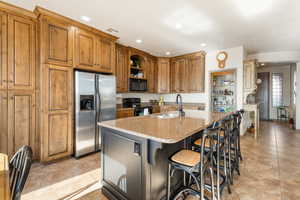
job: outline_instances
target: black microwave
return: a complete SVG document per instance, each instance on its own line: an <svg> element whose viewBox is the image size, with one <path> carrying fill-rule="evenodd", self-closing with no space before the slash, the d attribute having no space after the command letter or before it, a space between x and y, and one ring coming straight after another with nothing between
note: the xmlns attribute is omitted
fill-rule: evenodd
<svg viewBox="0 0 300 200"><path fill-rule="evenodd" d="M131 91L147 91L147 80L143 79L138 79L130 78L129 89Z"/></svg>

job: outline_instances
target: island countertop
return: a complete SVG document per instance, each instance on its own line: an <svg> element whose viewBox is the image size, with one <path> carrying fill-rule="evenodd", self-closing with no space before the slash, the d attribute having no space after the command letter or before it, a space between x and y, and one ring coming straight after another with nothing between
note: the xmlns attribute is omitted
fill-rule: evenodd
<svg viewBox="0 0 300 200"><path fill-rule="evenodd" d="M127 133L133 135L153 140L158 142L165 143L176 143L208 127L214 122L220 121L232 113L220 113L204 111L194 110L187 110L184 117L163 118L159 118L159 114L154 114L146 116L137 117L133 117L108 121L102 122L97 125L108 128ZM168 113L176 113L176 111Z"/></svg>

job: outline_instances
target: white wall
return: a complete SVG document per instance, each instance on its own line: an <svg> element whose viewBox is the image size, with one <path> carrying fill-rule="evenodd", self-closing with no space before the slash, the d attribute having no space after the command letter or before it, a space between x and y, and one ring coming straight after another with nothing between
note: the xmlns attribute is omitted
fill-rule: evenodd
<svg viewBox="0 0 300 200"><path fill-rule="evenodd" d="M282 73L283 75L283 104L286 106L290 106L291 100L291 69L290 65L286 65L284 66L275 66L259 67L257 71L258 73L261 72L269 72L270 74L270 82L269 89L270 93L269 100L270 98L269 110L270 114L269 112L270 119L277 119L277 110L274 106L273 108L272 95L272 73Z"/></svg>

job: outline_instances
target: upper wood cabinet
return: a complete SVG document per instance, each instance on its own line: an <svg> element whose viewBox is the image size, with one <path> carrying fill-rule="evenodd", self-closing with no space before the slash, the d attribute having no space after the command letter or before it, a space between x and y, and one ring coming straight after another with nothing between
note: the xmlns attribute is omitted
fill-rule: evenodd
<svg viewBox="0 0 300 200"><path fill-rule="evenodd" d="M27 145L32 148L34 155L35 159L38 151L36 144L36 126L35 117L36 113L35 108L35 91L9 91L8 94L8 155L11 156L15 154L23 145Z"/></svg>
<svg viewBox="0 0 300 200"><path fill-rule="evenodd" d="M113 73L115 70L115 42L105 38L99 37L98 36L96 40L95 63L96 67L102 72Z"/></svg>
<svg viewBox="0 0 300 200"><path fill-rule="evenodd" d="M74 28L70 25L61 21L56 20L54 19L46 18L42 20L42 26L41 33L43 37L41 44L42 48L45 52L45 58L44 62L50 64L55 64L65 66L73 66L73 48L74 32Z"/></svg>
<svg viewBox="0 0 300 200"><path fill-rule="evenodd" d="M188 77L189 83L189 92L204 92L205 88L205 56L201 53L197 53L194 55L190 56L189 61L189 79Z"/></svg>
<svg viewBox="0 0 300 200"><path fill-rule="evenodd" d="M169 93L170 91L170 60L167 58L158 58L157 73L157 92L160 93Z"/></svg>
<svg viewBox="0 0 300 200"><path fill-rule="evenodd" d="M147 70L147 80L148 88L148 92L153 93L157 92L156 91L156 86L157 74L156 63L157 63L154 57L150 56L148 57L147 58L147 66L146 64Z"/></svg>
<svg viewBox="0 0 300 200"><path fill-rule="evenodd" d="M0 24L1 22L0 29L0 52L1 50L0 57L0 89L4 89L7 88L7 17L6 13L2 12L0 12Z"/></svg>
<svg viewBox="0 0 300 200"><path fill-rule="evenodd" d="M35 89L35 80L36 56L36 51L35 47L36 43L36 34L35 36L36 28L36 23L29 19L11 15L9 15L8 18L8 89Z"/></svg>
<svg viewBox="0 0 300 200"><path fill-rule="evenodd" d="M2 91L0 90L0 127L0 153L3 153L8 154L8 138L7 125L8 121L7 110L7 91Z"/></svg>
<svg viewBox="0 0 300 200"><path fill-rule="evenodd" d="M93 70L95 63L95 36L93 33L79 29L77 29L76 34L76 67L81 68L85 68L89 69L92 68Z"/></svg>
<svg viewBox="0 0 300 200"><path fill-rule="evenodd" d="M256 88L257 90L256 81L257 77L256 76L256 70L257 64L256 60L249 60L244 62L244 92L253 92Z"/></svg>
<svg viewBox="0 0 300 200"><path fill-rule="evenodd" d="M183 93L184 92L188 92L188 85L189 81L188 78L189 72L188 70L187 59L183 57L184 58L174 59L171 62L171 92L179 92Z"/></svg>
<svg viewBox="0 0 300 200"><path fill-rule="evenodd" d="M117 92L121 92L120 93L129 91L128 90L128 62L129 58L128 55L128 48L120 45L116 45L116 71L117 88Z"/></svg>
<svg viewBox="0 0 300 200"><path fill-rule="evenodd" d="M42 118L41 141L41 161L48 161L64 157L73 154L73 124L72 120L73 114L73 72L72 68L50 65L46 65L44 70L43 79L44 90L42 90L43 106Z"/></svg>

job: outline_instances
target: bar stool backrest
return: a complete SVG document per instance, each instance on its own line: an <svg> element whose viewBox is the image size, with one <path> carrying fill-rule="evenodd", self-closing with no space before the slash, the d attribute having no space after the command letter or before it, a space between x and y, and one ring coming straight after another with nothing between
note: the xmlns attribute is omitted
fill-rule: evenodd
<svg viewBox="0 0 300 200"><path fill-rule="evenodd" d="M20 200L22 191L26 182L31 166L32 160L32 149L28 146L23 146L22 148L18 150L16 154L14 155L10 161L9 166L10 174L9 172L10 182L10 187L12 198L12 200Z"/></svg>

